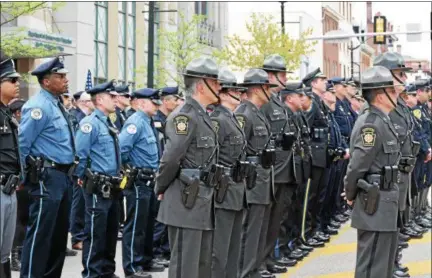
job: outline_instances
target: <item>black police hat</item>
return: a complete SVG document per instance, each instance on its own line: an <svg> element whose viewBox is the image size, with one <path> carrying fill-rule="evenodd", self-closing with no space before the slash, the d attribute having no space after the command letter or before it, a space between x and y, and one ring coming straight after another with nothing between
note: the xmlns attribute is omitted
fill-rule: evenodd
<svg viewBox="0 0 432 278"><path fill-rule="evenodd" d="M59 56L61 57L56 57L40 65L30 73L33 75L39 77L49 73L54 73L65 74L69 71L64 68L63 57Z"/></svg>
<svg viewBox="0 0 432 278"><path fill-rule="evenodd" d="M129 84L125 84L123 85L119 85L115 87L115 91L121 96L126 96L130 95L129 92Z"/></svg>
<svg viewBox="0 0 432 278"><path fill-rule="evenodd" d="M10 58L6 56L2 51L0 54L0 79L9 78L16 78L21 77L19 73L16 72L15 67L14 61Z"/></svg>
<svg viewBox="0 0 432 278"><path fill-rule="evenodd" d="M304 95L303 91L304 87L302 82L288 82L286 85L286 87L280 91L280 94L283 95L295 94Z"/></svg>
<svg viewBox="0 0 432 278"><path fill-rule="evenodd" d="M397 70L408 71L412 70L412 68L406 67L405 64L403 57L399 54L394 52L386 52L384 53L379 55L375 58L373 62L374 66L382 66L390 70Z"/></svg>
<svg viewBox="0 0 432 278"><path fill-rule="evenodd" d="M179 98L179 88L177 87L165 87L160 90L160 96L163 97L171 95L176 97Z"/></svg>
<svg viewBox="0 0 432 278"><path fill-rule="evenodd" d="M308 97L312 98L314 93L313 92L311 87L304 87L303 90L304 95L308 96Z"/></svg>
<svg viewBox="0 0 432 278"><path fill-rule="evenodd" d="M161 91L157 89L149 88L144 88L134 91L132 94L132 98L143 99L149 99L154 103L157 105L161 105L162 103L162 101L160 99L161 95Z"/></svg>
<svg viewBox="0 0 432 278"><path fill-rule="evenodd" d="M82 93L86 92L84 91L78 91L80 92L75 92L77 93L73 94L73 97L76 101L80 99Z"/></svg>
<svg viewBox="0 0 432 278"><path fill-rule="evenodd" d="M182 74L185 76L202 78L213 79L217 79L218 75L218 71L219 71L217 63L212 59L208 57L204 57L197 58L193 60L187 65L184 73Z"/></svg>
<svg viewBox="0 0 432 278"><path fill-rule="evenodd" d="M261 69L250 69L245 75L243 83L239 84L240 86L245 87L261 85L267 85L271 87L277 87L278 85L270 83L268 79L268 73Z"/></svg>
<svg viewBox="0 0 432 278"><path fill-rule="evenodd" d="M430 84L428 79L419 79L415 81L414 84L416 88L416 90L427 88L427 89L430 88Z"/></svg>
<svg viewBox="0 0 432 278"><path fill-rule="evenodd" d="M113 95L120 95L116 92L115 87L115 80L111 80L111 81L96 85L86 92L92 96L101 93L107 93Z"/></svg>
<svg viewBox="0 0 432 278"><path fill-rule="evenodd" d="M405 88L403 92L404 93L408 95L416 95L416 93L417 89L415 84L413 82L412 84L408 84Z"/></svg>
<svg viewBox="0 0 432 278"><path fill-rule="evenodd" d="M334 85L336 85L332 82L328 82L326 86L326 91L333 93L335 93L335 90ZM342 84L340 83L335 83L338 84Z"/></svg>
<svg viewBox="0 0 432 278"><path fill-rule="evenodd" d="M319 67L318 68L311 72L306 75L302 80L305 86L310 86L313 80L317 78L327 78L321 71Z"/></svg>
<svg viewBox="0 0 432 278"><path fill-rule="evenodd" d="M286 62L284 58L281 55L277 54L273 54L266 57L263 64L263 68L261 69L271 72L285 72L292 73L291 71L287 71L286 66Z"/></svg>

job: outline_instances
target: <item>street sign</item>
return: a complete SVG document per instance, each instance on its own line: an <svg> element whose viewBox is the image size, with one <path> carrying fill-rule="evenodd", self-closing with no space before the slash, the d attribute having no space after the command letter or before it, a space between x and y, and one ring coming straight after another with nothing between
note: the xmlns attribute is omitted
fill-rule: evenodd
<svg viewBox="0 0 432 278"><path fill-rule="evenodd" d="M406 27L407 32L414 32L410 34L407 34L407 42L420 42L422 39L422 34L420 33L415 33L416 31L420 31L421 25L418 23L408 23L407 22Z"/></svg>

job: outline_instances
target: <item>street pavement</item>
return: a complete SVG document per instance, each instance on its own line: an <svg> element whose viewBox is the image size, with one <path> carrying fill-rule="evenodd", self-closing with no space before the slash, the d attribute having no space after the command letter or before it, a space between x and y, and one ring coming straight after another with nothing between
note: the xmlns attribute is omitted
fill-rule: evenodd
<svg viewBox="0 0 432 278"><path fill-rule="evenodd" d="M287 273L278 275L277 278L304 278L308 277L327 278L345 278L354 277L353 271L355 267L356 251L356 230L351 228L348 222L340 228L338 235L332 237L331 241L323 248L316 249L306 258L294 267L288 269ZM430 278L432 273L432 263L431 258L432 250L431 243L432 233L429 231L423 235L423 239L409 240L409 247L403 251L403 264L409 267L412 278ZM76 257L67 257L66 259L62 277L67 278L81 278L82 265L81 262L81 251ZM117 248L117 255L116 259L117 265L116 275L124 277L122 269L121 243L119 240ZM167 271L160 273L152 273L154 278L168 278ZM12 278L18 278L19 276L17 272L13 272Z"/></svg>

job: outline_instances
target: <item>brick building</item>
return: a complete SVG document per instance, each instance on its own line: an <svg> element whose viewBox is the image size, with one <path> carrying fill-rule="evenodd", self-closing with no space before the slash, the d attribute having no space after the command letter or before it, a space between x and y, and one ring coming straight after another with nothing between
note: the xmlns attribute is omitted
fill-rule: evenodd
<svg viewBox="0 0 432 278"><path fill-rule="evenodd" d="M323 68L322 70L325 75L329 77L340 76L341 70L339 66L339 43L323 43ZM330 31L339 29L338 18L337 12L327 6L322 7L323 29L323 35Z"/></svg>

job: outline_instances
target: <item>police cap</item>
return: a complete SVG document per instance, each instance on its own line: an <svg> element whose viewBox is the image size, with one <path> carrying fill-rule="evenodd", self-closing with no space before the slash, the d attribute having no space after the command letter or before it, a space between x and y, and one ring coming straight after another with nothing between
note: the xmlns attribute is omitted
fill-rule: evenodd
<svg viewBox="0 0 432 278"><path fill-rule="evenodd" d="M287 71L286 66L286 62L284 58L281 55L277 54L273 54L266 57L263 64L263 68L262 69L269 72L287 72L291 73L291 71Z"/></svg>
<svg viewBox="0 0 432 278"><path fill-rule="evenodd" d="M328 83L327 83L326 87L326 91L333 93L335 93L334 84L335 83L330 82Z"/></svg>
<svg viewBox="0 0 432 278"><path fill-rule="evenodd" d="M184 76L211 79L217 79L218 75L218 71L219 71L217 63L212 59L208 57L204 57L197 58L193 60L187 65L185 70L183 73Z"/></svg>
<svg viewBox="0 0 432 278"><path fill-rule="evenodd" d="M247 71L244 77L243 83L239 84L240 86L245 87L263 85L267 85L271 87L277 87L278 85L270 83L268 79L268 75L267 72L261 69L251 69Z"/></svg>
<svg viewBox="0 0 432 278"><path fill-rule="evenodd" d="M160 95L161 97L170 96L170 95L179 98L178 93L179 95L179 88L177 87L165 87L160 90Z"/></svg>
<svg viewBox="0 0 432 278"><path fill-rule="evenodd" d="M129 90L129 84L125 84L123 85L119 85L115 87L115 91L121 96L128 96L130 95Z"/></svg>
<svg viewBox="0 0 432 278"><path fill-rule="evenodd" d="M10 58L6 57L6 56L3 52L1 53L0 54L0 79L9 78L16 78L21 77L19 73L16 72L15 67L14 61Z"/></svg>
<svg viewBox="0 0 432 278"><path fill-rule="evenodd" d="M149 88L142 88L144 89L139 89L133 92L132 94L132 98L137 99L148 99L150 100L157 105L161 105L162 103L160 99L161 95L161 91L157 89Z"/></svg>
<svg viewBox="0 0 432 278"><path fill-rule="evenodd" d="M342 85L346 86L345 79L341 77L334 77L330 79L328 79L328 83L332 83L334 85Z"/></svg>
<svg viewBox="0 0 432 278"><path fill-rule="evenodd" d="M118 95L118 94L115 89L115 82L116 81L112 80L111 81L96 85L86 92L89 94L92 96L93 96L100 93L107 93L113 95Z"/></svg>
<svg viewBox="0 0 432 278"><path fill-rule="evenodd" d="M73 97L76 101L80 99L81 95L86 91L78 91L80 92L76 92L74 95L73 93Z"/></svg>
<svg viewBox="0 0 432 278"><path fill-rule="evenodd" d="M306 75L302 80L305 86L311 87L310 86L311 84L314 79L319 78L327 78L321 71L319 67L318 68L311 72Z"/></svg>
<svg viewBox="0 0 432 278"><path fill-rule="evenodd" d="M427 79L419 79L415 81L414 84L416 88L416 90L417 90L421 89L419 90L429 89L430 87L429 80Z"/></svg>
<svg viewBox="0 0 432 278"><path fill-rule="evenodd" d="M286 85L286 87L280 91L280 93L283 97L284 96L291 94L295 94L304 95L303 90L303 83L301 82L288 82Z"/></svg>
<svg viewBox="0 0 432 278"><path fill-rule="evenodd" d="M59 56L61 57L56 57L40 65L30 73L33 75L38 77L42 77L46 74L54 73L63 74L69 73L67 72L69 71L64 68L63 57Z"/></svg>

